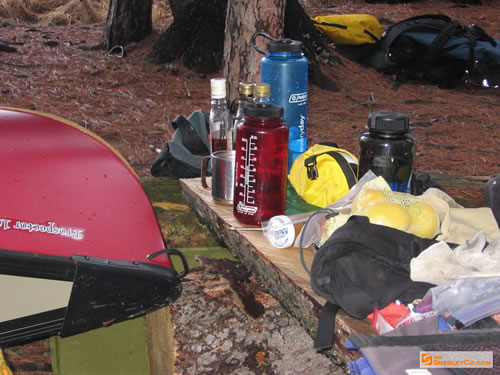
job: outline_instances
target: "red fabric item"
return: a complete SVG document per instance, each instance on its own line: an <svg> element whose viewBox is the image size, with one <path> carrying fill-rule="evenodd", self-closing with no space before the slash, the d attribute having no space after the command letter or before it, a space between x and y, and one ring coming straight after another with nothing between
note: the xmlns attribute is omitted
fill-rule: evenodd
<svg viewBox="0 0 500 375"><path fill-rule="evenodd" d="M391 304L384 308L380 310L376 307L374 308L374 312L366 317L371 321L372 327L380 334L387 332L395 328L402 316L403 316L408 312L408 308L404 305L393 302Z"/></svg>

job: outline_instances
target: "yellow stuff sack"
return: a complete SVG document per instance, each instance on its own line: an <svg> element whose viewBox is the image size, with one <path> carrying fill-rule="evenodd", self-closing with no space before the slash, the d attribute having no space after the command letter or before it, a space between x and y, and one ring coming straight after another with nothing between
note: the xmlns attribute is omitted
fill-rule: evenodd
<svg viewBox="0 0 500 375"><path fill-rule="evenodd" d="M375 43L380 39L383 32L383 27L374 16L366 14L346 14L342 15L331 15L312 17L313 23L325 33L328 38L337 44L343 44L358 45L362 44Z"/></svg>
<svg viewBox="0 0 500 375"><path fill-rule="evenodd" d="M357 181L356 174L358 165L358 161L356 157L346 150L331 146L318 144L313 146L295 159L290 170L288 178L291 184L299 196L310 204L321 207L327 206L345 195Z"/></svg>

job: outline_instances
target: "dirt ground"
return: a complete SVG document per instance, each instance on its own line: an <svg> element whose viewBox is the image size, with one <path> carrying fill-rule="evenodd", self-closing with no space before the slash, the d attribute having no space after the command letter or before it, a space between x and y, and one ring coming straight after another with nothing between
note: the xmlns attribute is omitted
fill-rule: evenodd
<svg viewBox="0 0 500 375"><path fill-rule="evenodd" d="M161 32L174 20L168 15L154 21L154 32L144 41L126 47L127 57L110 56L104 51L83 50L78 47L96 45L102 36L103 24L52 26L39 26L27 24L0 27L0 40L14 48L14 52L0 52L0 105L26 108L53 114L69 119L98 134L122 153L139 175L148 175L150 167L156 155L152 148L161 148L172 136L171 120L178 114L188 115L197 109L209 110L209 79L223 74L218 72L209 76L199 76L177 64L157 66L144 62L144 57ZM323 70L339 88L338 92L326 91L314 86L309 86L308 131L309 145L326 140L332 141L357 154L359 136L364 130L368 113L382 109L389 109L408 113L411 122L427 127L430 133L428 140L416 144L415 169L421 171L485 177L500 173L500 164L497 156L499 148L500 89L475 87L462 82L456 89L444 90L426 83L406 83L395 91L392 77L384 75L339 56L343 64L324 66ZM367 13L397 21L423 13L444 13L466 25L479 24L491 35L500 38L500 3L493 0L484 0L483 5L461 7L449 0L427 0L406 4L369 4L359 0L305 0L305 8L311 16L323 14Z"/></svg>

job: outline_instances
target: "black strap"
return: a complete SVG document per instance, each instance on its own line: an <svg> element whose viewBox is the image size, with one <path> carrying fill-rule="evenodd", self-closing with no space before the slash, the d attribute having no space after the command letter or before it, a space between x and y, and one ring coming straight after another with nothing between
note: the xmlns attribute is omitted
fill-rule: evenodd
<svg viewBox="0 0 500 375"><path fill-rule="evenodd" d="M146 256L150 260L151 260L160 255L165 254L169 256L169 257L174 256L178 256L181 260L183 266L183 270L182 273L178 274L177 278L181 279L186 276L189 272L189 267L187 263L187 261L183 253L179 251L180 250L173 248L169 248L171 249L164 249L160 250Z"/></svg>
<svg viewBox="0 0 500 375"><path fill-rule="evenodd" d="M340 147L335 142L331 141L323 141L325 142L321 142L318 144L322 145L338 148Z"/></svg>
<svg viewBox="0 0 500 375"><path fill-rule="evenodd" d="M439 14L435 15L429 14L408 18L396 24L391 26L384 34L383 38L379 42L382 50L387 50L392 44L401 34L410 30L415 29L421 28L424 26L429 28L433 28L439 33L443 28L443 22L447 23L451 22L451 18L447 16Z"/></svg>
<svg viewBox="0 0 500 375"><path fill-rule="evenodd" d="M327 26L335 27L346 30L348 29L348 26L339 24L323 22L318 22L314 20L310 20L314 23L312 24ZM376 43L379 40L374 34L369 31L365 29L362 31L371 37Z"/></svg>
<svg viewBox="0 0 500 375"><path fill-rule="evenodd" d="M340 307L337 305L327 301L323 307L320 313L318 328L314 342L314 347L317 351L321 351L329 349L333 346L334 342L335 324L336 315Z"/></svg>
<svg viewBox="0 0 500 375"><path fill-rule="evenodd" d="M473 24L470 28L470 32L475 36L477 40L489 42L493 47L497 47L497 43L496 39L486 33L486 31L478 25Z"/></svg>
<svg viewBox="0 0 500 375"><path fill-rule="evenodd" d="M437 58L442 52L444 46L458 30L463 30L463 27L457 21L452 21L440 32L432 42L428 48L425 54L424 58L430 60Z"/></svg>
<svg viewBox="0 0 500 375"><path fill-rule="evenodd" d="M322 22L318 22L314 20L311 20L313 24L328 26L336 27L342 29L347 29L348 27L349 26L339 24L331 23Z"/></svg>
<svg viewBox="0 0 500 375"><path fill-rule="evenodd" d="M363 32L370 36L375 42L378 42L379 40L374 34L369 31L365 29L364 30Z"/></svg>
<svg viewBox="0 0 500 375"><path fill-rule="evenodd" d="M307 170L307 175L309 179L313 180L319 177L319 173L317 169L316 162L316 158L322 155L327 154L334 158L337 162L341 168L345 176L348 183L349 189L356 184L356 175L348 162L339 152L335 151L330 151L311 156L304 161L304 164Z"/></svg>

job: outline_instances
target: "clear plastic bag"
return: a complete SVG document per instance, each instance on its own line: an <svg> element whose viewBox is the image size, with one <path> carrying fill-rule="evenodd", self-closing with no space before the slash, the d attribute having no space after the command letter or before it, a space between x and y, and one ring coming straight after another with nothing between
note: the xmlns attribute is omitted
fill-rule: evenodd
<svg viewBox="0 0 500 375"><path fill-rule="evenodd" d="M440 227L439 216L435 208L418 197L405 193L392 191L390 187L383 177L378 177L369 170L350 191L337 201L314 213L302 230L295 242L295 247L308 247L314 244L319 247L326 241L335 230L346 222L350 215L361 215L368 216L371 223L388 226L424 238L433 238L439 233Z"/></svg>
<svg viewBox="0 0 500 375"><path fill-rule="evenodd" d="M425 238L433 238L439 233L440 225L440 219L437 211L433 206L426 202L422 198L407 193L392 191L389 186L383 178L380 177L367 183L354 199L352 203L351 214L368 216L371 223L375 224L384 225Z"/></svg>
<svg viewBox="0 0 500 375"><path fill-rule="evenodd" d="M500 290L500 277L478 277L476 278L466 278L453 280L453 281L430 289L427 293L425 299L430 294L432 297L432 304L433 310L438 311L441 315L446 316L450 315L467 327L481 319L495 314L500 312L500 295L497 290Z"/></svg>

